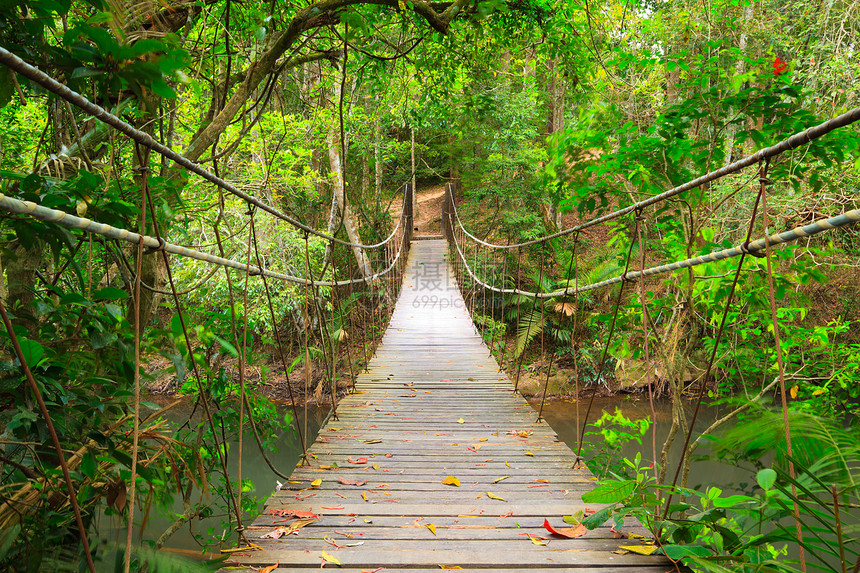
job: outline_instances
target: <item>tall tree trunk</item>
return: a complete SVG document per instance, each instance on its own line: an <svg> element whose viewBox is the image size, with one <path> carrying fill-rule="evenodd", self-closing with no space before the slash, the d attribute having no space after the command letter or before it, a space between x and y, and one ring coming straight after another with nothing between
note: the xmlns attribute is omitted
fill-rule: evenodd
<svg viewBox="0 0 860 573"><path fill-rule="evenodd" d="M360 243L361 239L357 230L350 207L346 202L342 165L340 133L335 125L330 125L327 139L330 169L333 176L332 207L329 222L329 234L333 234L337 230L338 224L342 218L345 231L350 242L355 243ZM367 277L373 274L370 264L363 250L357 247L351 247L363 277Z"/></svg>
<svg viewBox="0 0 860 573"><path fill-rule="evenodd" d="M741 31L738 44L740 55L735 65L735 77L743 75L746 70L746 62L744 56L747 46L748 36L747 31L753 19L754 13L754 5L751 1L743 9L743 17L741 27ZM738 126L734 123L727 124L725 141L726 155L724 164L730 164L733 158L734 142ZM730 119L735 110L732 107L727 114ZM744 89L742 85L738 89L740 90Z"/></svg>
<svg viewBox="0 0 860 573"><path fill-rule="evenodd" d="M376 212L379 212L381 208L381 201L383 177L382 141L382 134L381 123L377 114L374 123L374 151L375 173L375 202Z"/></svg>
<svg viewBox="0 0 860 573"><path fill-rule="evenodd" d="M11 257L7 259L6 270L8 293L8 305L14 316L12 320L13 324L23 326L31 336L35 338L38 325L37 318L31 306L35 296L36 274L41 264L43 245L38 239L34 239L33 243L29 248L25 247L16 240L10 244Z"/></svg>

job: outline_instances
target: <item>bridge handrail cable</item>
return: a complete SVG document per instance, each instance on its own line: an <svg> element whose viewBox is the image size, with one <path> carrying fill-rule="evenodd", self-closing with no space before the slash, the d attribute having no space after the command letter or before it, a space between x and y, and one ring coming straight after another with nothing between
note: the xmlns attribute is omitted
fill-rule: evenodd
<svg viewBox="0 0 860 573"><path fill-rule="evenodd" d="M495 244L480 239L466 229L460 218L453 201L455 218L463 232L474 242L485 247L499 249L513 249L537 244L574 233L644 208L723 177L801 146L825 135L838 128L847 126L860 120L860 105L834 118L795 134L771 146L762 149L753 154L690 181L649 198L580 224L536 239L514 244Z"/></svg>
<svg viewBox="0 0 860 573"><path fill-rule="evenodd" d="M217 186L302 231L345 246L367 250L384 246L396 235L400 222L386 239L379 243L368 245L343 240L317 230L283 213L250 194L243 191L170 148L158 142L148 134L135 128L115 115L84 97L0 46L0 62L6 66L117 130L139 144L152 150L169 159L186 170L194 173Z"/></svg>

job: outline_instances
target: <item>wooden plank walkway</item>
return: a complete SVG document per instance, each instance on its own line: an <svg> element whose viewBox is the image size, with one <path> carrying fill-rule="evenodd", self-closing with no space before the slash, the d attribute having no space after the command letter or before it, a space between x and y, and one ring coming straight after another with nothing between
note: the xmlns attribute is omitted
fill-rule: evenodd
<svg viewBox="0 0 860 573"><path fill-rule="evenodd" d="M277 572L319 570L324 552L340 561L342 571L437 571L445 567L508 573L525 569L551 568L555 570L664 572L672 569L666 558L612 553L621 545L637 544L629 539L616 539L607 525L576 539L554 538L542 526L545 517L556 527L568 527L561 517L586 508L580 495L595 485L587 469L574 469L575 456L514 390L473 328L449 268L444 240L414 242L402 292L382 343L365 374L358 376L356 392L339 402L339 418L324 426L312 448L311 467L297 467L285 489L273 493L263 512L248 528L248 538L265 550L235 553L227 564L261 568L278 564ZM320 518L297 532L274 540L263 536L291 522L272 513L284 511L312 512ZM526 533L548 538L547 545L535 545ZM458 478L460 487L442 484L448 475ZM338 568L328 561L325 568Z"/></svg>

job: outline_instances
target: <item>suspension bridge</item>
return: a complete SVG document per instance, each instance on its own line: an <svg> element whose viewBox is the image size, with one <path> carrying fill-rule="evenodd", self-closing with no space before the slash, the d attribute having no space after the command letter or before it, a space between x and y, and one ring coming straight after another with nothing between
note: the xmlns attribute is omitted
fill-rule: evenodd
<svg viewBox="0 0 860 573"><path fill-rule="evenodd" d="M330 346L324 353L330 366L332 415L313 444L305 448L304 460L267 502L263 513L248 525L241 514L241 492L229 492L241 546L229 556L230 565L272 571L308 571L329 563L348 571L470 569L499 572L542 568L605 571L664 571L674 565L665 557L635 550L644 543L628 536L637 529L616 530L607 524L588 531L565 524L562 517L599 511L603 505L583 503L582 496L596 485L577 453L571 451L516 392L521 364L516 365L513 382L493 358L484 340L497 348L500 341L481 335L473 320L476 306L492 309L503 296L518 295L537 301L575 296L619 283L616 317L625 285L642 285L647 277L737 256L737 273L746 255L768 256L773 247L860 221L860 210L853 210L797 228L756 239L750 235L735 247L653 267L631 261L632 243L623 274L585 286L569 280L564 288L550 292L530 292L519 287L519 270L524 248L571 234L573 239L590 226L630 216L632 233L641 242L642 223L649 207L748 167L758 166L758 192L753 220L760 201L766 217L769 160L860 119L859 107L685 184L555 234L521 244L493 244L472 234L460 218L453 184L447 187L442 226L444 237L413 241L412 208L414 191L407 184L400 216L386 240L370 246L343 240L307 226L217 176L0 48L0 62L129 137L139 149L151 150L247 203L251 218L248 259L243 262L169 242L154 226L155 236L146 235L144 222L137 233L1 194L0 209L133 245L161 253L169 274L171 254L231 268L264 281L286 281L306 287L318 297L319 287L350 294L363 290L370 300L397 300L390 317L373 318L386 333L364 372L353 373L354 391L337 402L336 365L345 362L354 367L349 345ZM333 256L338 248L365 255L374 271L357 277L354 268L333 268L327 276L285 272L268 269L260 257L251 265L255 209L328 244ZM17 353L49 426L50 421L20 348ZM304 311L325 325L326 314L319 306ZM71 496L85 549L87 543L75 496ZM64 470L68 462L59 442L56 451ZM141 210L146 213L145 169ZM589 403L581 424L586 425L592 407ZM276 341L286 371L282 340ZM178 314L183 311L171 283ZM735 287L724 304L730 307Z"/></svg>

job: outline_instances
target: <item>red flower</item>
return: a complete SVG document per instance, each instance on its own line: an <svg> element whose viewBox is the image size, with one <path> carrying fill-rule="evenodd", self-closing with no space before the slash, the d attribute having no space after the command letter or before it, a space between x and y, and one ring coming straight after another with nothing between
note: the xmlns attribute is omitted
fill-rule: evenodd
<svg viewBox="0 0 860 573"><path fill-rule="evenodd" d="M773 63L773 71L774 77L778 77L787 70L787 63L777 56Z"/></svg>

